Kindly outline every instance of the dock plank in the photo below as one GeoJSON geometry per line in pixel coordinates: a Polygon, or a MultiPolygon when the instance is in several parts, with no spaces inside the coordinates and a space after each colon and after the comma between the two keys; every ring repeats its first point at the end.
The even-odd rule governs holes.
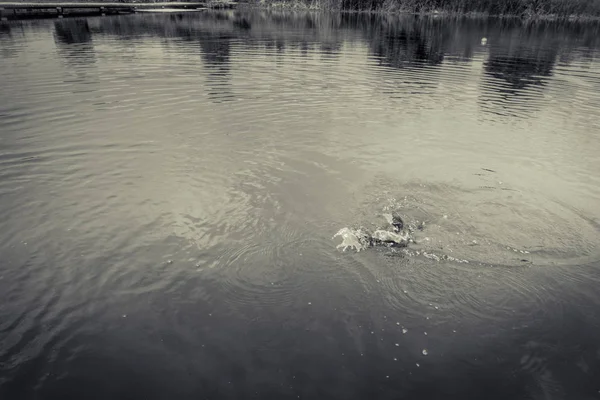
{"type": "Polygon", "coordinates": [[[172,8],[197,7],[205,7],[208,5],[223,5],[234,6],[238,2],[228,1],[206,1],[204,2],[166,2],[144,3],[120,2],[0,2],[0,9],[39,9],[62,8],[77,8],[81,9],[88,8],[129,8],[133,7],[141,9],[146,8],[155,8],[159,7],[172,8]]]}

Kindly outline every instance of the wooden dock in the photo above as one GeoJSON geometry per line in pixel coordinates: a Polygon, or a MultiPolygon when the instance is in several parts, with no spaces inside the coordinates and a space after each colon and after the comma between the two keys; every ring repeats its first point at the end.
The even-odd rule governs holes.
{"type": "Polygon", "coordinates": [[[0,2],[0,19],[5,20],[41,17],[56,17],[60,18],[68,16],[97,15],[122,14],[126,13],[147,12],[159,12],[164,11],[175,12],[179,11],[183,12],[196,11],[204,9],[227,9],[236,8],[237,1],[218,0],[220,1],[186,2],[161,2],[145,3],[135,2],[0,2]]]}

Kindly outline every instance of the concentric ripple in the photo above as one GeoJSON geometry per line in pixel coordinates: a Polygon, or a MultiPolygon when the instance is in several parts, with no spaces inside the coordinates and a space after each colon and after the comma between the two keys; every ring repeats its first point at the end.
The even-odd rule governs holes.
{"type": "MultiPolygon", "coordinates": [[[[287,398],[448,398],[454,375],[477,383],[486,361],[520,370],[482,376],[481,383],[518,379],[540,387],[530,392],[549,397],[553,391],[567,398],[587,398],[561,380],[558,350],[547,342],[585,343],[595,355],[596,337],[569,337],[563,327],[573,320],[573,331],[597,331],[593,316],[598,306],[596,265],[600,260],[600,134],[597,112],[600,102],[599,38],[597,25],[542,22],[524,26],[516,20],[481,20],[237,10],[163,15],[138,15],[0,22],[0,294],[0,399],[87,397],[76,389],[92,390],[100,398],[142,397],[287,398]],[[377,229],[391,210],[400,214],[415,241],[403,249],[374,248],[359,253],[338,251],[332,236],[343,227],[377,229]],[[491,348],[509,352],[502,360],[485,356],[491,348]],[[106,378],[115,384],[96,384],[106,378]]],[[[570,364],[593,376],[595,356],[583,355],[570,364]]]]}

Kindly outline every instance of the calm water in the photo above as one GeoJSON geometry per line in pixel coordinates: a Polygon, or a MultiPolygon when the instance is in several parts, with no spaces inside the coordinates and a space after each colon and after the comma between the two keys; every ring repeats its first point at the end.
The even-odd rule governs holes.
{"type": "Polygon", "coordinates": [[[600,395],[600,32],[598,25],[520,24],[513,21],[462,21],[346,15],[213,12],[181,15],[147,15],[2,23],[0,35],[0,399],[598,399],[600,395]],[[424,225],[407,249],[372,248],[359,252],[337,250],[333,235],[342,227],[382,227],[386,210],[400,213],[408,226],[424,225]]]}

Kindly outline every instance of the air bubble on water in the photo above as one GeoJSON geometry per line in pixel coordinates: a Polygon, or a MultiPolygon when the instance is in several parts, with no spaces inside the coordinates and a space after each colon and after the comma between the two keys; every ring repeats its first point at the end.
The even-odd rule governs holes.
{"type": "Polygon", "coordinates": [[[439,310],[439,306],[435,306],[435,309],[438,310],[439,310]]]}
{"type": "Polygon", "coordinates": [[[405,328],[403,328],[402,331],[403,334],[405,334],[409,331],[405,328]]]}
{"type": "Polygon", "coordinates": [[[428,355],[428,351],[425,349],[423,349],[422,352],[423,355],[426,356],[428,355]]]}

